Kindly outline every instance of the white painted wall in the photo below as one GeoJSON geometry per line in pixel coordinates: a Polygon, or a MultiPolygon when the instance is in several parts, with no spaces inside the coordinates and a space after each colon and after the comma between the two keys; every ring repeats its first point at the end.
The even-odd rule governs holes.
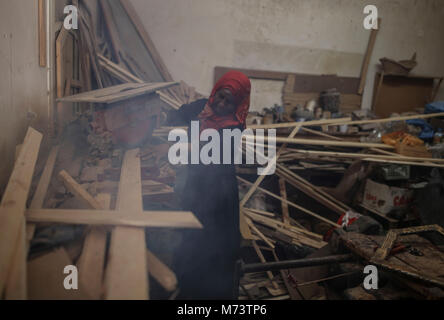
{"type": "MultiPolygon", "coordinates": [[[[176,80],[184,80],[191,85],[196,86],[202,93],[209,94],[213,83],[214,66],[226,66],[317,74],[336,74],[344,76],[359,76],[370,33],[363,28],[363,7],[368,4],[376,5],[383,20],[372,58],[364,98],[364,108],[369,108],[371,104],[374,78],[379,58],[386,57],[400,60],[409,58],[417,51],[419,65],[413,73],[435,76],[444,76],[444,0],[246,0],[131,0],[168,68],[176,80]]],[[[278,92],[270,93],[255,100],[253,108],[257,109],[264,99],[266,104],[280,96],[278,92]]],[[[257,92],[268,88],[268,84],[255,84],[257,92]]],[[[440,90],[439,98],[444,100],[444,87],[440,90]]],[[[273,84],[277,89],[280,85],[273,84]]]]}
{"type": "Polygon", "coordinates": [[[38,1],[22,0],[0,0],[0,68],[1,72],[0,81],[0,152],[1,156],[0,167],[0,191],[8,180],[13,164],[16,145],[22,143],[28,126],[31,125],[41,131],[45,130],[48,123],[47,69],[39,67],[38,34],[38,1]],[[34,114],[36,118],[30,116],[34,114]]]}

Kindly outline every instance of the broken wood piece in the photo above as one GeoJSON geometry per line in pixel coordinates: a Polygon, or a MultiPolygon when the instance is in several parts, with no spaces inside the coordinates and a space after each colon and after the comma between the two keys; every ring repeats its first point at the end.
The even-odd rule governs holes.
{"type": "MultiPolygon", "coordinates": [[[[85,238],[81,254],[77,263],[79,271],[79,281],[85,292],[94,300],[98,300],[102,297],[103,283],[103,272],[105,261],[107,238],[107,232],[105,229],[96,227],[89,230],[85,238]]],[[[109,209],[111,202],[111,194],[98,194],[95,200],[99,203],[101,209],[109,209]]]]}
{"type": "Polygon", "coordinates": [[[166,265],[154,255],[151,251],[147,249],[147,264],[149,268],[149,273],[166,291],[171,292],[175,291],[177,288],[177,278],[174,272],[166,265]]]}
{"type": "MultiPolygon", "coordinates": [[[[18,251],[16,245],[21,234],[20,230],[24,221],[24,214],[26,207],[26,203],[42,138],[42,134],[30,127],[27,132],[22,149],[16,162],[3,196],[0,206],[0,296],[2,296],[14,261],[22,260],[26,255],[21,254],[21,258],[14,259],[14,253],[18,251]]],[[[21,277],[27,277],[25,272],[21,277]]],[[[20,245],[26,245],[25,241],[20,245]]],[[[25,247],[21,252],[26,251],[25,247]]],[[[21,261],[22,264],[27,262],[21,261]]]]}

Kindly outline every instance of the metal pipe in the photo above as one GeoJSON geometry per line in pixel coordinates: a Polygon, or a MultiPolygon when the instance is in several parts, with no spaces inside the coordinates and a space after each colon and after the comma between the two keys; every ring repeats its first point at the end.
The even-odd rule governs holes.
{"type": "Polygon", "coordinates": [[[339,255],[329,256],[317,258],[312,258],[296,260],[291,260],[275,262],[247,264],[241,263],[240,268],[241,274],[257,272],[269,271],[273,271],[277,270],[299,268],[317,266],[336,263],[347,262],[353,259],[353,254],[345,254],[343,255],[339,255]]]}

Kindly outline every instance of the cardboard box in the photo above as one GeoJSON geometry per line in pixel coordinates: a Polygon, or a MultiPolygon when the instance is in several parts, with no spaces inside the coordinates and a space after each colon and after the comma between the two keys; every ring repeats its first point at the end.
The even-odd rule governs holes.
{"type": "Polygon", "coordinates": [[[412,201],[413,195],[413,191],[407,189],[392,187],[382,184],[377,183],[367,178],[366,185],[364,191],[363,201],[363,205],[385,215],[391,211],[395,208],[400,207],[398,208],[405,207],[412,201]]]}

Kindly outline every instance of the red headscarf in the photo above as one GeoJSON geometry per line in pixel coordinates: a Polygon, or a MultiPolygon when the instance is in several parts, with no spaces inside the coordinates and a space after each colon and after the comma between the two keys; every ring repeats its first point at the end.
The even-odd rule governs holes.
{"type": "Polygon", "coordinates": [[[238,71],[229,71],[217,82],[213,89],[209,100],[204,109],[199,116],[200,122],[200,128],[201,132],[206,129],[214,129],[218,130],[229,127],[241,126],[243,131],[246,127],[246,120],[250,105],[251,82],[246,75],[238,71]],[[215,95],[220,89],[227,89],[231,92],[235,99],[235,101],[238,106],[234,115],[230,115],[222,116],[216,115],[210,106],[213,104],[215,95]]]}

